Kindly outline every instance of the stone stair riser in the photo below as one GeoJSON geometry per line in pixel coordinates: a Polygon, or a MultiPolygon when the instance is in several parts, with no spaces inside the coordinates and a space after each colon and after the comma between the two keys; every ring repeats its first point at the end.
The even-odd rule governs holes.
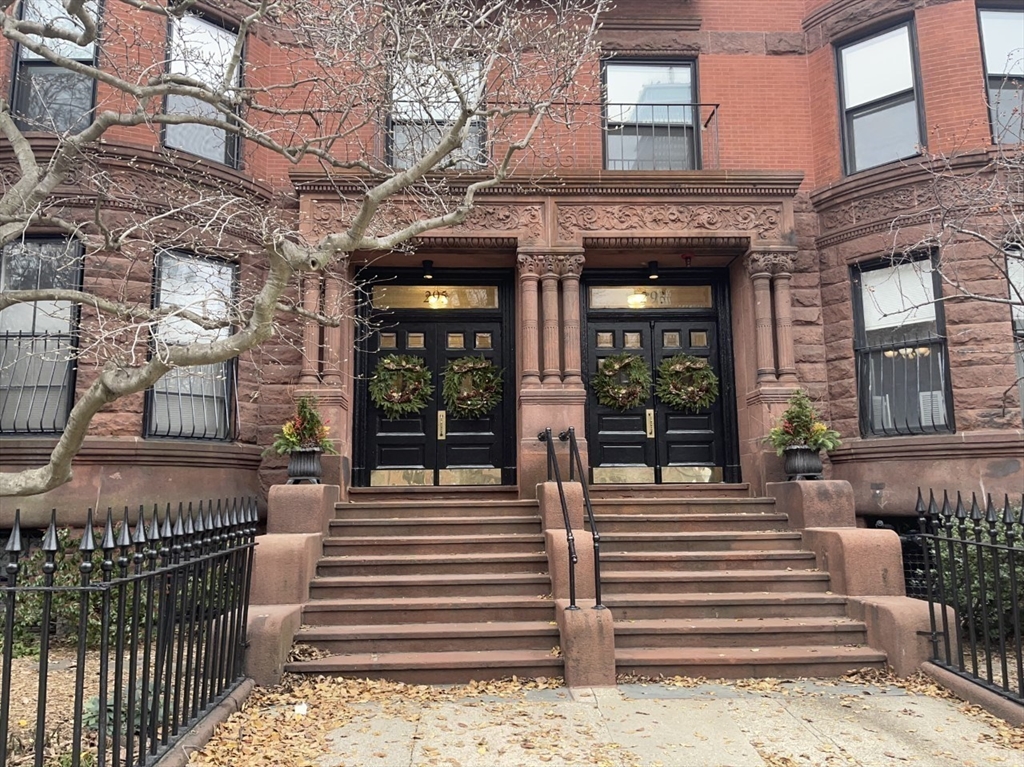
{"type": "Polygon", "coordinates": [[[477,597],[484,599],[490,596],[504,595],[511,596],[541,596],[551,592],[550,579],[541,578],[534,582],[508,583],[452,583],[439,588],[438,584],[428,582],[416,584],[388,585],[345,585],[322,583],[315,580],[310,584],[310,599],[323,599],[386,598],[390,595],[396,598],[409,597],[430,597],[442,593],[446,596],[463,597],[477,597]]]}
{"type": "Polygon", "coordinates": [[[361,576],[384,575],[445,574],[459,574],[482,573],[490,574],[511,573],[546,574],[548,568],[546,556],[534,555],[510,561],[496,560],[479,562],[450,559],[440,562],[427,564],[412,557],[405,561],[369,562],[355,558],[348,561],[321,561],[317,569],[317,576],[361,576]]]}
{"type": "Polygon", "coordinates": [[[299,671],[321,675],[365,679],[384,679],[419,685],[465,684],[474,681],[487,681],[504,679],[513,676],[521,678],[552,677],[561,676],[563,672],[563,660],[553,656],[549,662],[490,667],[466,668],[450,668],[437,665],[405,668],[386,665],[373,665],[356,663],[330,670],[316,670],[299,667],[295,664],[285,664],[285,671],[299,671]]]}
{"type": "Polygon", "coordinates": [[[462,519],[533,516],[539,518],[537,502],[510,502],[504,501],[487,504],[472,503],[468,504],[464,501],[420,502],[410,504],[390,503],[340,503],[335,505],[335,519],[341,520],[375,518],[404,519],[436,518],[447,517],[457,520],[462,519]]]}
{"type": "Polygon", "coordinates": [[[387,636],[332,640],[328,639],[304,640],[299,636],[297,640],[326,651],[337,654],[409,652],[442,652],[459,651],[474,652],[497,651],[505,649],[527,649],[548,651],[559,644],[558,628],[552,627],[549,632],[530,635],[519,635],[488,637],[440,635],[431,637],[406,638],[387,636]]]}
{"type": "Polygon", "coordinates": [[[394,536],[449,536],[463,533],[475,535],[540,535],[542,532],[540,520],[535,518],[510,517],[506,520],[489,518],[467,520],[456,525],[443,521],[419,521],[412,519],[403,519],[369,520],[357,519],[335,520],[330,523],[330,536],[347,537],[371,537],[384,538],[394,536]]]}
{"type": "Polygon", "coordinates": [[[650,677],[666,676],[701,677],[709,679],[782,678],[836,677],[865,668],[885,669],[885,660],[851,661],[847,660],[821,661],[810,659],[802,662],[776,663],[760,663],[752,662],[729,664],[693,663],[651,664],[616,663],[617,674],[623,674],[650,677]]]}
{"type": "Polygon", "coordinates": [[[538,599],[536,606],[488,606],[485,599],[479,603],[456,607],[443,606],[413,609],[398,607],[394,609],[372,608],[336,608],[316,609],[318,602],[309,602],[303,612],[303,623],[307,625],[370,625],[416,623],[443,623],[521,621],[553,621],[555,614],[554,607],[550,601],[538,599]]]}
{"type": "Polygon", "coordinates": [[[780,631],[751,631],[728,633],[702,632],[698,630],[689,632],[655,633],[639,630],[635,632],[629,631],[629,624],[616,625],[615,640],[616,648],[638,648],[647,647],[680,648],[746,647],[751,648],[819,645],[823,646],[840,645],[860,645],[866,641],[865,629],[849,628],[829,631],[809,629],[805,631],[784,632],[780,631]]]}
{"type": "Polygon", "coordinates": [[[602,580],[602,591],[605,596],[624,594],[676,594],[739,593],[762,592],[776,593],[798,591],[813,593],[825,593],[829,587],[828,581],[820,579],[813,574],[804,580],[706,580],[681,581],[661,580],[645,580],[641,577],[625,580],[619,580],[612,577],[618,573],[609,573],[602,580]]]}
{"type": "Polygon", "coordinates": [[[358,541],[335,538],[328,538],[324,543],[323,549],[326,556],[406,556],[416,554],[450,554],[454,556],[461,554],[505,553],[519,553],[530,554],[543,552],[544,542],[542,536],[529,536],[530,540],[515,540],[506,535],[481,541],[464,541],[453,536],[445,540],[425,539],[390,540],[385,537],[375,540],[358,541]]]}
{"type": "Polygon", "coordinates": [[[724,551],[801,551],[802,543],[800,538],[780,538],[776,537],[756,538],[749,537],[737,538],[696,538],[691,540],[666,538],[650,538],[640,539],[628,537],[624,534],[601,534],[601,552],[701,552],[724,551]]]}
{"type": "Polygon", "coordinates": [[[655,605],[617,604],[611,600],[604,600],[612,611],[616,621],[664,619],[731,619],[754,618],[844,617],[846,607],[841,603],[774,603],[760,604],[756,603],[736,604],[659,604],[655,605]]]}
{"type": "Polygon", "coordinates": [[[648,516],[636,519],[624,516],[596,519],[598,531],[603,535],[615,533],[664,533],[735,532],[788,531],[788,519],[774,514],[756,515],[721,515],[709,519],[707,515],[695,515],[693,519],[667,514],[662,517],[648,516]]]}
{"type": "Polygon", "coordinates": [[[723,515],[759,513],[779,514],[785,511],[776,507],[772,500],[757,499],[753,500],[697,500],[689,501],[627,499],[620,501],[608,500],[594,500],[592,504],[595,517],[600,517],[605,514],[645,516],[671,515],[678,516],[717,514],[723,515]]]}
{"type": "Polygon", "coordinates": [[[711,557],[667,557],[656,560],[646,559],[633,552],[616,557],[617,552],[606,552],[614,556],[609,556],[602,550],[601,566],[603,571],[609,572],[626,570],[633,571],[648,569],[703,572],[710,571],[774,570],[790,568],[795,571],[813,570],[815,561],[813,556],[809,557],[802,556],[795,552],[793,556],[765,558],[711,557]]]}

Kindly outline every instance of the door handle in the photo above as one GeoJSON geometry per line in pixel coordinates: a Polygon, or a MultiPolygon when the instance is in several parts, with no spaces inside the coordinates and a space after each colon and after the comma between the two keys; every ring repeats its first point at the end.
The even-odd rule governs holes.
{"type": "Polygon", "coordinates": [[[440,409],[437,414],[437,440],[446,440],[446,411],[440,409]]]}
{"type": "Polygon", "coordinates": [[[647,409],[645,413],[646,427],[646,434],[647,438],[655,438],[655,413],[654,409],[647,409]]]}

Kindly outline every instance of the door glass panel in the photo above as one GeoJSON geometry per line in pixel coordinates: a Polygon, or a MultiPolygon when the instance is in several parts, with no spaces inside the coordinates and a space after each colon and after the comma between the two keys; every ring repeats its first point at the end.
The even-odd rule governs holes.
{"type": "Polygon", "coordinates": [[[641,335],[639,332],[626,332],[624,335],[624,348],[629,349],[638,349],[642,348],[641,335]]]}
{"type": "Polygon", "coordinates": [[[461,349],[465,348],[464,337],[464,333],[447,333],[447,349],[461,349]]]}
{"type": "Polygon", "coordinates": [[[680,333],[676,331],[665,331],[663,334],[663,345],[667,348],[680,348],[680,333]]]}
{"type": "Polygon", "coordinates": [[[410,332],[407,336],[407,349],[425,349],[425,333],[414,333],[410,332]]]}
{"type": "Polygon", "coordinates": [[[713,307],[711,285],[703,286],[665,286],[661,287],[641,286],[594,286],[589,288],[590,309],[629,309],[633,310],[682,309],[695,308],[708,309],[713,307]]]}
{"type": "Polygon", "coordinates": [[[376,309],[430,309],[434,310],[499,309],[498,286],[393,285],[375,285],[372,289],[371,298],[372,306],[376,309]]]}
{"type": "Polygon", "coordinates": [[[475,349],[492,349],[492,333],[475,333],[475,349]]]}
{"type": "Polygon", "coordinates": [[[614,348],[614,334],[611,332],[598,332],[597,337],[596,346],[599,348],[614,348]]]}
{"type": "Polygon", "coordinates": [[[708,336],[706,331],[690,331],[690,347],[699,347],[706,348],[708,345],[708,336]]]}
{"type": "Polygon", "coordinates": [[[379,348],[384,349],[397,349],[397,333],[380,333],[379,340],[379,348]]]}

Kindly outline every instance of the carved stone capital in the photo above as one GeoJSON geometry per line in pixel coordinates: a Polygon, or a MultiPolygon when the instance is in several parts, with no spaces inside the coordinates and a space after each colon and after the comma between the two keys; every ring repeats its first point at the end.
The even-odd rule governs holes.
{"type": "Polygon", "coordinates": [[[586,258],[582,255],[567,255],[561,257],[562,263],[561,275],[563,278],[568,277],[574,277],[578,278],[581,274],[586,258]]]}
{"type": "Polygon", "coordinates": [[[517,258],[517,262],[519,273],[521,277],[539,277],[544,265],[543,256],[532,254],[520,254],[517,258]]]}
{"type": "Polygon", "coordinates": [[[747,256],[746,266],[750,275],[761,274],[769,274],[790,273],[794,265],[794,254],[786,252],[766,251],[754,251],[747,256]]]}

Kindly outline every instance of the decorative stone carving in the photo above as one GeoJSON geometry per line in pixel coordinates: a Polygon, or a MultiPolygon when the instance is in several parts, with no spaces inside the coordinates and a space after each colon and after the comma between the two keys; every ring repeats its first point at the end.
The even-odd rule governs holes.
{"type": "Polygon", "coordinates": [[[790,253],[767,251],[754,251],[747,256],[747,264],[748,273],[752,275],[759,274],[767,274],[788,273],[792,271],[794,264],[794,256],[790,253]]]}
{"type": "Polygon", "coordinates": [[[700,230],[715,231],[739,231],[755,233],[758,239],[766,239],[780,231],[782,212],[781,206],[763,205],[709,205],[653,204],[649,205],[567,206],[559,210],[559,235],[564,240],[571,240],[578,231],[623,231],[627,230],[672,231],[700,230]]]}
{"type": "Polygon", "coordinates": [[[528,276],[539,277],[543,266],[545,257],[541,255],[529,254],[519,254],[517,258],[518,269],[521,276],[528,276]]]}

